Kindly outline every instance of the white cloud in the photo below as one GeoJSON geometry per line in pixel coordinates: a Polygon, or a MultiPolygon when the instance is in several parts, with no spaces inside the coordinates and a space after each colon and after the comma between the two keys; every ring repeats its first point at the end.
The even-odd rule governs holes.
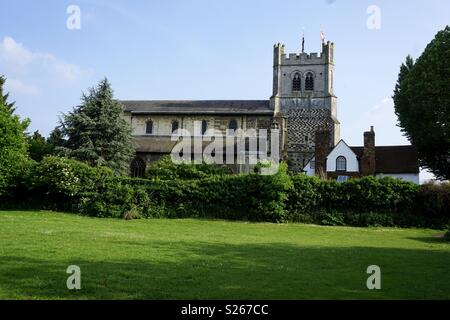
{"type": "Polygon", "coordinates": [[[88,71],[82,70],[79,66],[65,62],[57,58],[53,55],[49,53],[33,52],[20,43],[16,42],[12,37],[5,37],[1,43],[0,41],[0,68],[7,71],[7,76],[11,76],[15,77],[22,76],[49,76],[54,80],[58,81],[71,82],[81,79],[88,71]]]}
{"type": "Polygon", "coordinates": [[[0,44],[0,60],[6,61],[6,63],[18,65],[22,66],[32,62],[34,58],[32,53],[26,49],[23,45],[16,42],[10,37],[5,37],[0,44]]]}
{"type": "Polygon", "coordinates": [[[17,79],[13,79],[9,78],[6,82],[6,87],[7,91],[8,91],[15,94],[21,94],[35,96],[40,95],[40,90],[34,86],[23,83],[21,80],[17,79]]]}

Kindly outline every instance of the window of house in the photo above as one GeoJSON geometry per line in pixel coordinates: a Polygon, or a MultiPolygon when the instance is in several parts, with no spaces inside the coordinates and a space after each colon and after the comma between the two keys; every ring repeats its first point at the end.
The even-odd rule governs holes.
{"type": "Polygon", "coordinates": [[[153,134],[153,122],[152,120],[148,120],[146,123],[146,134],[153,134]]]}
{"type": "Polygon", "coordinates": [[[345,157],[341,156],[338,156],[336,160],[336,171],[347,171],[347,162],[345,157]]]}
{"type": "Polygon", "coordinates": [[[310,165],[310,169],[313,169],[314,171],[315,167],[315,161],[313,160],[311,160],[310,165]]]}
{"type": "Polygon", "coordinates": [[[301,91],[301,78],[299,73],[296,73],[294,76],[293,80],[293,84],[292,89],[294,91],[301,91]]]}
{"type": "Polygon", "coordinates": [[[202,123],[201,133],[203,136],[206,132],[208,128],[208,125],[206,120],[203,120],[202,123]]]}
{"type": "Polygon", "coordinates": [[[312,91],[314,90],[314,78],[313,73],[309,72],[306,76],[305,83],[305,90],[312,91]]]}
{"type": "Polygon", "coordinates": [[[172,122],[172,131],[171,131],[172,133],[176,132],[179,128],[179,122],[175,120],[175,121],[172,122]]]}

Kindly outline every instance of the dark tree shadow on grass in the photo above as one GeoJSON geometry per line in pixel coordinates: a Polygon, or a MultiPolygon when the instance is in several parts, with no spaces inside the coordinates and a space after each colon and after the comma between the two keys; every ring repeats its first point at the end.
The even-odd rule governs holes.
{"type": "Polygon", "coordinates": [[[66,260],[49,256],[45,261],[21,256],[0,256],[0,295],[3,291],[3,298],[70,299],[382,299],[386,298],[403,299],[450,299],[450,275],[447,268],[450,263],[450,251],[414,250],[387,248],[343,247],[304,247],[281,243],[259,244],[218,244],[192,242],[116,241],[113,245],[142,250],[142,258],[136,259],[103,261],[99,258],[73,257],[66,260]],[[371,291],[366,288],[366,270],[369,265],[380,265],[382,273],[382,291],[371,291]],[[77,265],[81,267],[82,291],[69,291],[66,287],[66,268],[70,265],[77,265]],[[162,257],[149,254],[148,248],[161,249],[162,257]]]}

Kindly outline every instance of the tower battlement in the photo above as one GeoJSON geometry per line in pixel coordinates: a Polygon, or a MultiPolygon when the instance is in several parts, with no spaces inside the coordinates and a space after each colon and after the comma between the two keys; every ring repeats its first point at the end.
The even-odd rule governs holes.
{"type": "Polygon", "coordinates": [[[280,43],[274,45],[274,65],[295,65],[302,64],[306,65],[311,64],[318,64],[333,63],[334,43],[328,42],[322,44],[322,52],[320,53],[315,52],[307,53],[303,52],[299,53],[285,53],[285,45],[280,43]]]}

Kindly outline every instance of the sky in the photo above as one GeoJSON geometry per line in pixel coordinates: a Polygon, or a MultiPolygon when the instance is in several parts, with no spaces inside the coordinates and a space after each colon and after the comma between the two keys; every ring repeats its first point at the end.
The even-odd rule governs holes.
{"type": "Polygon", "coordinates": [[[439,30],[450,24],[450,1],[446,0],[295,0],[147,0],[39,0],[0,0],[0,73],[7,77],[6,87],[17,106],[19,116],[31,118],[30,131],[38,130],[46,136],[56,126],[61,113],[67,112],[79,103],[82,94],[104,77],[110,79],[117,99],[269,99],[272,88],[273,43],[285,43],[287,52],[299,52],[303,33],[307,52],[321,52],[320,31],[324,31],[327,40],[335,43],[335,91],[338,97],[338,118],[341,123],[341,136],[349,145],[363,145],[363,131],[375,126],[377,145],[409,144],[398,127],[391,99],[401,63],[409,53],[416,59],[439,30]],[[75,24],[73,6],[80,9],[79,27],[75,24]]]}

